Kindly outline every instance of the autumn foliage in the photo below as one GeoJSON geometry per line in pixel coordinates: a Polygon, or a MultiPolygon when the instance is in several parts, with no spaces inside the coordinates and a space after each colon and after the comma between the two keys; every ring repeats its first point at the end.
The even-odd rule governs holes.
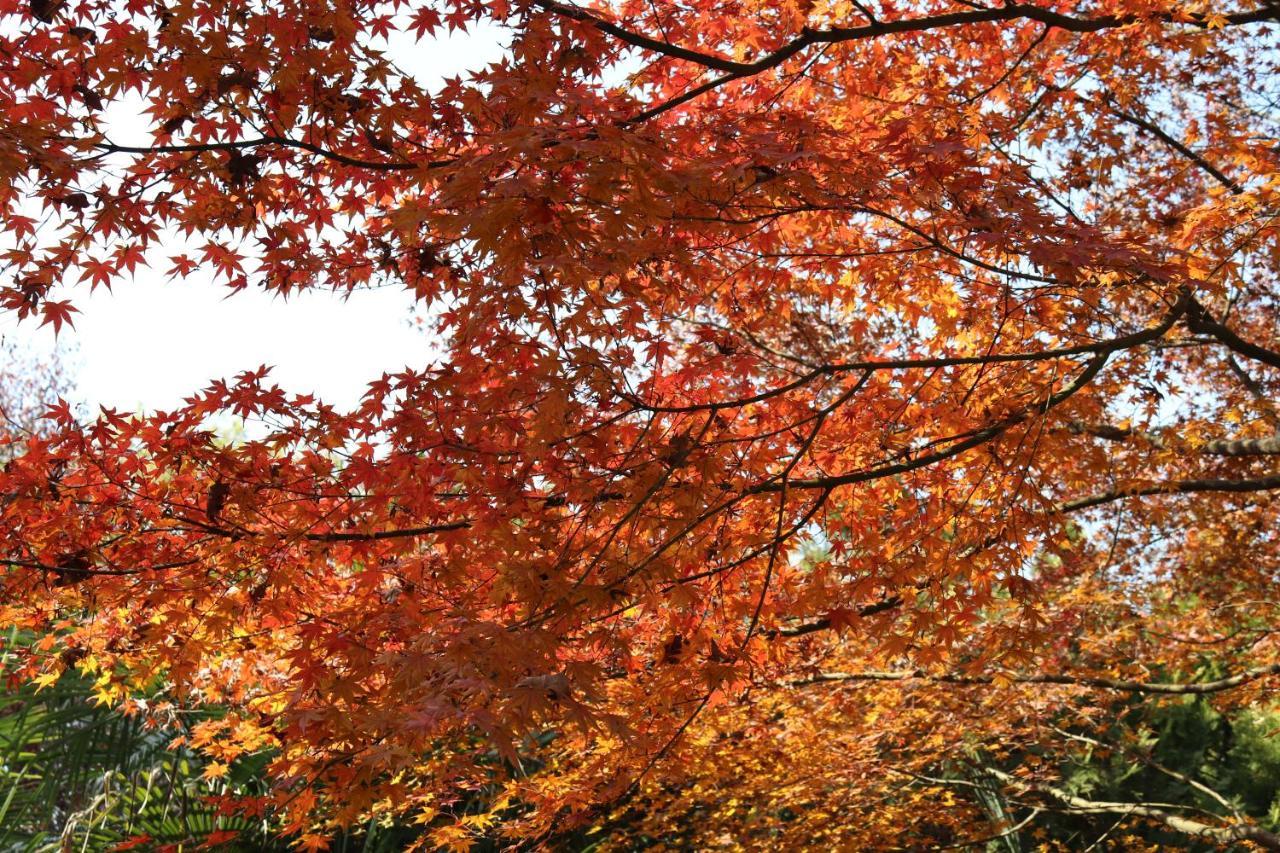
{"type": "MultiPolygon", "coordinates": [[[[265,368],[194,393],[182,409],[138,415],[107,411],[85,424],[57,405],[46,437],[23,438],[0,478],[0,620],[38,634],[22,673],[47,684],[72,667],[95,677],[99,699],[168,724],[187,706],[220,705],[227,713],[176,735],[208,755],[214,775],[249,755],[270,754],[271,796],[226,807],[264,816],[301,845],[321,849],[334,829],[380,815],[422,825],[421,846],[466,849],[479,839],[552,846],[569,833],[852,849],[965,842],[1006,832],[1015,821],[986,820],[966,784],[1040,810],[1092,807],[1059,784],[1059,757],[1133,704],[1202,696],[1224,709],[1263,706],[1280,667],[1275,638],[1280,361],[1280,126],[1275,5],[1144,0],[1054,0],[1041,4],[951,0],[698,0],[580,4],[550,0],[0,0],[0,202],[4,308],[33,323],[72,324],[77,297],[96,287],[124,288],[139,268],[290,294],[306,289],[410,288],[436,331],[439,359],[372,382],[349,412],[274,387],[265,368]],[[402,69],[390,48],[487,23],[506,41],[500,62],[435,83],[402,69]],[[244,441],[219,441],[210,420],[228,411],[251,421],[244,441]],[[112,110],[146,117],[123,132],[112,110]]],[[[1248,817],[1095,802],[1112,816],[1211,843],[1280,844],[1248,817]]],[[[333,341],[360,359],[359,339],[333,341]]]]}

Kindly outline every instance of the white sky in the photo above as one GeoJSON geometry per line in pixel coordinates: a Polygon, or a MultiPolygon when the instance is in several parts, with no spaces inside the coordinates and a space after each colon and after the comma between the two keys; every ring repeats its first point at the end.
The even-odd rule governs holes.
{"type": "MultiPolygon", "coordinates": [[[[65,361],[76,383],[79,399],[92,407],[106,406],[126,411],[172,409],[214,380],[265,364],[273,367],[271,378],[289,393],[315,393],[326,401],[342,407],[357,402],[370,380],[408,366],[423,367],[433,359],[433,346],[428,334],[411,323],[414,301],[407,291],[388,288],[354,293],[348,298],[317,291],[284,299],[251,289],[235,295],[200,272],[185,281],[166,281],[162,270],[140,270],[134,282],[122,281],[110,292],[76,288],[70,297],[81,313],[73,315],[74,329],[63,328],[56,345],[52,327],[36,328],[35,322],[18,323],[12,314],[0,315],[0,334],[34,354],[45,354],[57,348],[68,350],[65,361]]],[[[399,66],[430,88],[438,88],[446,78],[481,68],[500,57],[505,39],[496,26],[420,43],[400,33],[392,37],[391,54],[399,66]]],[[[112,123],[110,135],[118,143],[147,144],[147,126],[127,120],[112,123]]]]}
{"type": "MultiPolygon", "coordinates": [[[[292,393],[314,393],[341,407],[358,401],[367,382],[384,372],[394,372],[406,366],[424,366],[431,358],[431,340],[425,332],[409,325],[413,301],[406,291],[383,290],[354,293],[346,303],[329,293],[307,293],[285,301],[260,291],[246,291],[227,298],[228,290],[193,276],[189,281],[166,283],[161,274],[141,271],[135,282],[117,285],[112,293],[79,294],[74,302],[82,313],[74,315],[75,329],[62,329],[58,342],[66,351],[62,359],[76,383],[78,396],[92,407],[103,405],[127,411],[173,408],[210,382],[265,364],[273,367],[271,379],[292,393]]],[[[17,323],[11,314],[0,323],[0,330],[30,352],[43,354],[55,349],[53,328],[17,323]]]]}

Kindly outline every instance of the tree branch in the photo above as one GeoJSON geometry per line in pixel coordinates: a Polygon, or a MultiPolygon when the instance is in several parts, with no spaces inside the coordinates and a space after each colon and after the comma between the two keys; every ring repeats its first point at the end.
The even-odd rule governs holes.
{"type": "MultiPolygon", "coordinates": [[[[793,626],[760,632],[761,636],[769,638],[780,637],[788,638],[802,636],[833,628],[834,624],[830,618],[825,617],[813,621],[793,626]]],[[[903,603],[903,599],[896,595],[882,601],[859,608],[856,615],[860,618],[864,618],[896,608],[903,603]]]]}
{"type": "Polygon", "coordinates": [[[1064,502],[1056,510],[1062,514],[1090,508],[1131,497],[1214,492],[1225,493],[1245,493],[1280,489],[1280,473],[1262,478],[1236,480],[1211,478],[1181,480],[1125,491],[1113,490],[1064,502]]]}
{"type": "Polygon", "coordinates": [[[1280,367],[1280,353],[1263,347],[1243,339],[1225,325],[1215,320],[1204,307],[1197,302],[1193,301],[1187,313],[1187,323],[1193,332],[1209,334],[1216,338],[1229,348],[1249,358],[1274,367],[1280,367]]]}
{"type": "Polygon", "coordinates": [[[1179,10],[1141,15],[1134,14],[1076,17],[1027,3],[1012,3],[997,7],[908,18],[892,21],[873,21],[857,27],[835,27],[824,30],[803,29],[798,37],[752,61],[737,61],[721,55],[694,49],[643,34],[608,20],[585,8],[551,0],[532,0],[533,5],[548,12],[586,24],[631,46],[725,73],[626,120],[624,126],[642,123],[732,81],[752,76],[778,66],[810,46],[873,39],[892,34],[917,33],[936,29],[1021,20],[1038,21],[1047,27],[1078,33],[1091,33],[1151,20],[1183,24],[1204,29],[1220,24],[1239,25],[1280,19],[1280,9],[1268,5],[1251,11],[1217,15],[1179,10]]]}
{"type": "Polygon", "coordinates": [[[1054,786],[1026,781],[999,770],[988,767],[985,771],[1002,782],[1025,791],[1045,794],[1075,813],[1106,813],[1138,816],[1157,820],[1176,832],[1220,844],[1234,844],[1244,841],[1251,841],[1269,850],[1280,851],[1280,837],[1253,824],[1235,823],[1225,826],[1215,826],[1170,813],[1163,809],[1141,803],[1095,801],[1076,796],[1054,786]]]}
{"type": "Polygon", "coordinates": [[[997,677],[990,675],[932,674],[920,670],[866,671],[858,673],[828,672],[789,682],[789,686],[798,687],[832,683],[905,681],[914,680],[976,686],[1006,681],[1018,684],[1048,684],[1087,687],[1142,694],[1183,695],[1204,695],[1227,690],[1280,673],[1280,663],[1247,670],[1232,676],[1205,682],[1177,683],[1145,682],[1130,680],[1101,678],[1063,674],[1011,675],[997,677]]]}
{"type": "Polygon", "coordinates": [[[1124,111],[1115,106],[1108,99],[1103,103],[1104,108],[1121,120],[1134,126],[1148,133],[1192,162],[1235,195],[1243,194],[1244,188],[1216,167],[1205,158],[1171,136],[1156,124],[1140,117],[1124,111]]]}
{"type": "Polygon", "coordinates": [[[818,365],[788,383],[745,397],[706,403],[667,406],[647,403],[631,395],[624,395],[626,402],[645,412],[680,414],[738,408],[761,402],[797,389],[820,377],[852,372],[867,372],[971,366],[1030,362],[1117,351],[1151,340],[1151,335],[1159,329],[1162,335],[1176,320],[1181,310],[1175,307],[1175,315],[1165,318],[1159,327],[1101,341],[1054,349],[966,356],[948,356],[850,361],[818,365]]]}
{"type": "Polygon", "coordinates": [[[1033,20],[1050,27],[1077,33],[1088,33],[1125,26],[1147,20],[1185,24],[1199,28],[1209,28],[1212,19],[1218,18],[1230,26],[1273,20],[1280,16],[1280,10],[1266,6],[1247,12],[1236,12],[1221,16],[1180,10],[1142,15],[1135,14],[1076,17],[1031,4],[1021,3],[888,21],[873,21],[857,27],[835,27],[823,30],[803,29],[800,36],[752,61],[736,61],[723,56],[686,47],[640,33],[605,19],[585,8],[549,0],[533,0],[533,5],[551,13],[587,24],[629,45],[739,77],[752,75],[776,66],[809,46],[879,38],[886,35],[923,32],[936,29],[987,23],[1033,20]]]}
{"type": "Polygon", "coordinates": [[[265,136],[257,138],[232,141],[182,144],[165,144],[149,146],[133,146],[104,142],[95,144],[94,149],[103,153],[160,154],[242,150],[265,146],[276,146],[299,149],[348,166],[384,171],[406,171],[439,168],[452,164],[455,160],[436,160],[423,163],[407,162],[369,161],[332,151],[312,143],[280,136],[265,136]]]}
{"type": "MultiPolygon", "coordinates": [[[[790,481],[787,487],[797,489],[832,489],[842,486],[867,482],[916,470],[956,456],[993,440],[1013,427],[1026,421],[1037,413],[1044,414],[1070,397],[1089,384],[1101,371],[1112,353],[1159,339],[1185,314],[1190,303],[1190,296],[1185,293],[1157,325],[1147,329],[1113,339],[1104,345],[1094,345],[1090,348],[1098,354],[1086,364],[1083,371],[1066,388],[1051,395],[1044,402],[1028,406],[944,449],[901,462],[844,474],[790,481]]],[[[752,488],[749,493],[760,494],[778,491],[782,485],[773,481],[767,481],[752,488]]]]}
{"type": "Polygon", "coordinates": [[[365,533],[354,531],[337,531],[329,533],[307,533],[304,538],[310,541],[323,542],[347,542],[378,541],[396,538],[406,538],[470,528],[472,522],[463,520],[413,528],[397,529],[365,533]]]}
{"type": "MultiPolygon", "coordinates": [[[[1216,439],[1191,449],[1197,452],[1210,455],[1234,457],[1272,455],[1280,455],[1280,433],[1269,437],[1237,439],[1216,439]]],[[[1142,431],[1108,424],[1097,424],[1080,421],[1072,421],[1066,425],[1067,431],[1076,434],[1085,434],[1111,441],[1122,442],[1132,438],[1141,438],[1157,449],[1164,449],[1169,445],[1163,435],[1157,432],[1142,431]]]]}
{"type": "Polygon", "coordinates": [[[1143,751],[1130,749],[1122,745],[1105,743],[1090,737],[1070,732],[1054,726],[1053,730],[1063,737],[1084,743],[1105,750],[1113,750],[1135,758],[1153,769],[1174,779],[1204,794],[1232,813],[1237,818],[1241,817],[1241,812],[1236,806],[1215,790],[1191,777],[1162,764],[1143,751]]]}

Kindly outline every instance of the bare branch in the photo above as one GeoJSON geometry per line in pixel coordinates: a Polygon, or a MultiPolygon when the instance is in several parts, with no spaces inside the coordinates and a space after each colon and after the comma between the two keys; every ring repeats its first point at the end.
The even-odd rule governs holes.
{"type": "Polygon", "coordinates": [[[1221,493],[1247,493],[1280,489],[1280,474],[1254,479],[1186,479],[1129,490],[1112,490],[1064,502],[1057,507],[1057,512],[1066,513],[1082,510],[1133,497],[1216,492],[1221,493]]]}
{"type": "Polygon", "coordinates": [[[1227,826],[1215,826],[1173,814],[1161,808],[1142,803],[1114,802],[1088,800],[1051,785],[1030,782],[993,768],[986,768],[986,772],[1007,785],[1029,792],[1044,794],[1076,813],[1085,814],[1107,813],[1129,815],[1157,820],[1173,830],[1186,835],[1220,844],[1235,844],[1242,841],[1251,841],[1269,850],[1280,850],[1280,837],[1253,824],[1233,823],[1227,826]]]}
{"type": "Polygon", "coordinates": [[[831,683],[883,682],[918,680],[932,682],[979,686],[1005,681],[1017,684],[1048,684],[1087,687],[1144,694],[1183,695],[1204,695],[1227,690],[1280,673],[1280,663],[1247,670],[1237,674],[1212,681],[1180,683],[1145,682],[1063,674],[1011,675],[994,676],[990,675],[932,674],[921,670],[867,671],[858,673],[828,672],[790,682],[790,686],[797,687],[831,683]]]}

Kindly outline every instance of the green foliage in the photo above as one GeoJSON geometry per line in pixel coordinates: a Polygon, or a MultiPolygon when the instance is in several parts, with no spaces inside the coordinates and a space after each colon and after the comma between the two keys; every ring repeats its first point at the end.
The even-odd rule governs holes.
{"type": "Polygon", "coordinates": [[[1280,736],[1280,713],[1266,713],[1247,711],[1236,716],[1232,721],[1231,736],[1232,742],[1228,752],[1224,780],[1228,787],[1239,799],[1246,812],[1257,817],[1267,829],[1280,830],[1280,736]]]}
{"type": "MultiPolygon", "coordinates": [[[[264,794],[261,760],[237,763],[229,779],[203,779],[205,761],[188,749],[171,747],[178,726],[160,727],[140,714],[129,715],[94,701],[92,680],[70,669],[51,685],[42,688],[15,678],[9,666],[26,640],[16,631],[9,632],[0,673],[5,685],[0,694],[0,851],[107,850],[134,842],[143,849],[154,850],[197,844],[215,833],[231,842],[221,849],[268,850],[285,848],[265,845],[267,824],[219,813],[216,797],[264,794]]],[[[217,714],[216,709],[185,717],[187,725],[217,714]]]]}
{"type": "Polygon", "coordinates": [[[168,748],[175,733],[150,726],[139,716],[130,716],[93,703],[90,682],[71,672],[44,690],[28,684],[9,685],[0,704],[0,850],[105,850],[145,835],[151,848],[194,842],[218,831],[253,834],[260,829],[243,819],[219,815],[211,795],[225,793],[225,783],[212,783],[201,778],[202,763],[187,750],[168,748]]]}
{"type": "MultiPolygon", "coordinates": [[[[219,850],[267,853],[290,850],[288,842],[272,836],[270,821],[219,814],[215,796],[257,796],[267,793],[265,770],[268,754],[236,761],[227,777],[211,781],[202,777],[206,761],[186,748],[169,748],[177,731],[148,725],[141,716],[131,716],[93,702],[91,680],[70,671],[44,690],[9,679],[0,693],[0,852],[104,851],[134,842],[140,850],[190,850],[214,836],[219,850]]],[[[371,822],[337,835],[331,848],[334,853],[391,853],[404,849],[421,830],[391,823],[371,822]]],[[[212,709],[187,722],[217,714],[212,709]]],[[[11,632],[8,648],[21,641],[11,632]]]]}
{"type": "MultiPolygon", "coordinates": [[[[1075,742],[1061,768],[1063,781],[1059,787],[1074,795],[1097,801],[1159,803],[1170,810],[1212,822],[1214,817],[1230,822],[1245,816],[1274,832],[1280,825],[1280,708],[1220,712],[1208,698],[1192,697],[1142,701],[1120,708],[1111,724],[1086,736],[1097,743],[1075,742]]],[[[1035,820],[1040,839],[1053,840],[1072,848],[1086,846],[1107,835],[1121,816],[1114,814],[1085,814],[1048,811],[1035,820]]],[[[1197,843],[1152,821],[1128,820],[1123,831],[1161,849],[1214,850],[1213,844],[1197,843]]]]}

